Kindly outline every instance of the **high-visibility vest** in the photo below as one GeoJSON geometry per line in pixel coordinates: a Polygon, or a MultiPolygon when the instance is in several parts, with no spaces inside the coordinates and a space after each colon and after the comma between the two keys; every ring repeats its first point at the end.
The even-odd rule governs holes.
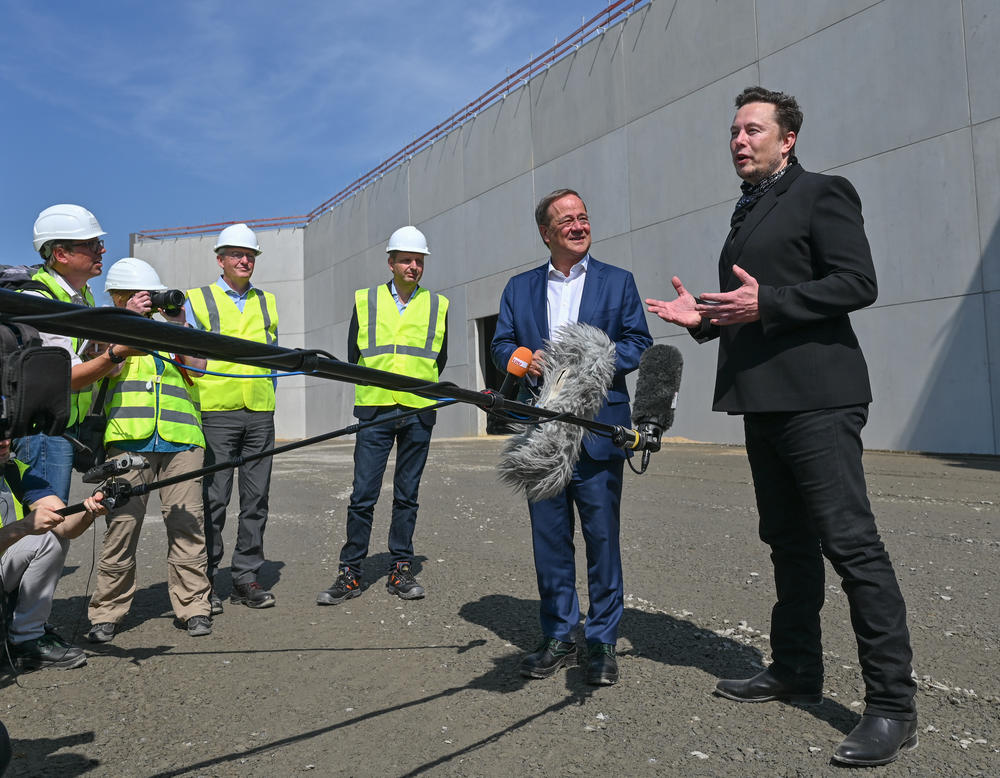
{"type": "Polygon", "coordinates": [[[106,412],[108,420],[104,439],[106,445],[121,441],[142,441],[151,437],[155,431],[162,439],[175,443],[205,447],[199,410],[177,367],[165,362],[163,373],[158,375],[153,355],[129,357],[121,373],[110,380],[106,412]]]}
{"type": "MultiPolygon", "coordinates": [[[[71,393],[70,416],[66,426],[71,427],[89,413],[93,399],[92,385],[71,393]]],[[[47,288],[53,299],[68,303],[74,302],[69,293],[60,285],[52,273],[43,266],[32,276],[32,280],[39,282],[47,288]]],[[[95,302],[89,287],[85,285],[81,293],[86,305],[95,308],[95,302]]],[[[79,355],[84,340],[77,337],[72,337],[72,350],[79,355]]]]}
{"type": "MultiPolygon", "coordinates": [[[[21,520],[25,514],[23,503],[21,499],[20,488],[20,481],[23,477],[29,466],[27,464],[12,458],[4,465],[0,471],[0,478],[2,478],[4,483],[0,485],[0,489],[4,488],[11,493],[14,506],[15,516],[14,521],[21,520]],[[16,474],[16,483],[11,483],[7,473],[16,474]],[[14,470],[10,471],[11,466],[14,466],[14,470]]],[[[4,517],[0,514],[0,528],[4,527],[4,517]]]]}
{"type": "MultiPolygon", "coordinates": [[[[274,295],[254,288],[247,300],[242,314],[231,298],[216,284],[188,290],[188,298],[195,317],[201,327],[208,331],[271,345],[277,342],[278,314],[274,295]]],[[[273,411],[275,407],[275,394],[272,380],[261,378],[228,378],[206,374],[199,379],[199,393],[202,411],[221,411],[247,409],[255,411],[273,411]]],[[[224,373],[252,376],[267,375],[270,369],[219,360],[208,360],[207,370],[224,373]]]]}
{"type": "MultiPolygon", "coordinates": [[[[401,315],[386,283],[375,287],[355,291],[355,300],[358,322],[357,345],[361,354],[360,365],[424,380],[436,383],[439,379],[437,359],[444,340],[448,298],[418,287],[401,315]]],[[[361,406],[375,406],[398,405],[417,408],[431,405],[436,401],[409,393],[372,386],[355,385],[355,404],[361,406]]]]}

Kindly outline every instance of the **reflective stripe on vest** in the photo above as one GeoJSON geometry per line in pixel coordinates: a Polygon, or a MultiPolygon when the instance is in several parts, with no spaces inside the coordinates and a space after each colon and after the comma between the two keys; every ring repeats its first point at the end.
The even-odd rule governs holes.
{"type": "MultiPolygon", "coordinates": [[[[92,385],[82,389],[71,392],[70,415],[66,426],[71,427],[87,415],[90,411],[93,400],[92,385]]],[[[49,291],[53,299],[68,303],[73,303],[72,297],[58,282],[52,273],[43,266],[32,276],[32,280],[43,284],[49,291]]],[[[86,305],[96,308],[94,299],[88,285],[84,287],[81,294],[86,305]]],[[[84,341],[77,337],[71,338],[72,349],[78,356],[84,341]]]]}
{"type": "MultiPolygon", "coordinates": [[[[10,502],[12,503],[15,516],[14,521],[23,519],[25,514],[23,502],[20,495],[15,493],[5,474],[7,467],[12,464],[16,466],[19,479],[23,479],[25,473],[29,467],[27,464],[13,458],[2,466],[2,470],[0,470],[0,493],[5,492],[10,495],[10,502]]],[[[5,519],[0,511],[0,529],[5,525],[5,519]]],[[[6,504],[6,499],[2,501],[6,504]]]]}
{"type": "MultiPolygon", "coordinates": [[[[187,291],[195,319],[203,329],[215,333],[272,345],[276,343],[278,319],[275,296],[254,288],[241,313],[233,300],[216,283],[187,291]]],[[[273,411],[275,407],[274,387],[271,380],[262,378],[227,378],[205,374],[198,381],[202,411],[218,411],[246,409],[257,411],[273,411]]],[[[208,360],[207,370],[251,376],[268,374],[270,369],[219,360],[208,360]]]]}
{"type": "MultiPolygon", "coordinates": [[[[355,303],[358,319],[358,334],[357,345],[361,354],[360,365],[432,382],[440,380],[436,361],[443,343],[449,300],[443,296],[418,287],[401,315],[386,283],[377,287],[356,290],[355,303]]],[[[411,393],[394,391],[372,386],[355,385],[355,404],[361,406],[375,406],[398,405],[417,408],[432,405],[436,400],[420,397],[411,393]]]]}
{"type": "Polygon", "coordinates": [[[201,427],[200,413],[178,369],[170,363],[164,363],[164,373],[158,376],[154,356],[129,357],[122,373],[111,381],[107,410],[108,423],[105,434],[105,443],[110,444],[119,441],[144,441],[156,432],[162,439],[179,444],[187,444],[204,447],[205,442],[201,427]]]}

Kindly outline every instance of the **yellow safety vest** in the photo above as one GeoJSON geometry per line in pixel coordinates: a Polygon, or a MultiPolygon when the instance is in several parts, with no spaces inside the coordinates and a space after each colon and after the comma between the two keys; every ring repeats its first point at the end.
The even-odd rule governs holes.
{"type": "Polygon", "coordinates": [[[170,363],[164,363],[163,375],[157,375],[155,358],[151,355],[129,357],[122,372],[110,381],[106,411],[108,421],[104,438],[106,445],[121,441],[142,441],[151,437],[155,431],[162,439],[179,444],[188,444],[205,448],[205,441],[201,427],[201,417],[196,403],[192,398],[195,389],[186,387],[179,369],[170,363]]]}
{"type": "MultiPolygon", "coordinates": [[[[25,514],[23,502],[20,495],[16,493],[6,477],[6,469],[8,465],[12,464],[16,466],[19,479],[23,477],[29,466],[27,464],[12,458],[4,465],[0,471],[0,478],[4,482],[0,485],[0,489],[5,487],[11,494],[13,499],[15,515],[15,521],[23,519],[25,514]]],[[[4,527],[4,517],[0,514],[0,528],[4,527]]]]}
{"type": "MultiPolygon", "coordinates": [[[[71,392],[70,416],[66,426],[71,427],[88,414],[93,400],[91,385],[82,389],[71,392]]],[[[42,283],[49,291],[53,299],[68,303],[73,303],[70,295],[58,282],[51,271],[43,266],[32,276],[32,280],[42,283]]],[[[86,304],[91,307],[95,307],[95,302],[88,285],[84,287],[81,293],[86,304]]],[[[77,337],[72,337],[72,350],[79,355],[83,340],[77,337]]]]}
{"type": "MultiPolygon", "coordinates": [[[[216,284],[188,290],[188,298],[195,317],[201,327],[208,331],[271,345],[277,342],[278,316],[274,294],[253,288],[242,313],[233,300],[216,284]]],[[[257,411],[272,411],[276,408],[273,381],[261,378],[227,378],[205,374],[198,380],[202,411],[222,411],[246,409],[257,411]]],[[[267,375],[270,369],[219,360],[208,360],[207,370],[218,372],[251,376],[267,375]]]]}
{"type": "MultiPolygon", "coordinates": [[[[444,340],[446,317],[449,303],[448,298],[418,287],[401,315],[386,283],[374,288],[356,290],[355,300],[358,322],[357,345],[361,354],[360,365],[433,382],[439,381],[437,359],[444,340]]],[[[355,404],[361,406],[375,406],[398,405],[417,408],[431,405],[436,401],[405,392],[394,391],[374,386],[355,385],[355,404]]]]}

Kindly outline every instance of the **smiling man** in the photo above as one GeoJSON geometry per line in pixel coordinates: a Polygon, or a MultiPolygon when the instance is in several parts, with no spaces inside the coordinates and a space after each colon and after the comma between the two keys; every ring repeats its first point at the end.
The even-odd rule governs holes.
{"type": "Polygon", "coordinates": [[[847,179],[805,172],[793,154],[803,116],[794,97],[752,86],[736,97],[737,110],[730,129],[730,154],[743,186],[719,261],[720,292],[693,297],[676,276],[672,280],[677,297],[670,301],[647,299],[648,308],[664,320],[687,328],[699,342],[720,339],[714,410],[743,415],[747,450],[757,498],[760,537],[771,549],[777,598],[770,629],[773,664],[751,679],[718,681],[716,693],[740,702],[786,701],[802,705],[822,702],[823,662],[819,614],[825,598],[824,555],[839,575],[848,600],[866,692],[864,717],[833,754],[836,761],[851,765],[883,765],[917,744],[912,657],[904,602],[890,559],[880,538],[866,492],[861,433],[872,397],[866,364],[848,315],[875,302],[877,291],[875,271],[863,224],[860,197],[847,179]]]}
{"type": "MultiPolygon", "coordinates": [[[[214,284],[188,291],[188,319],[203,330],[271,345],[277,344],[278,314],[274,295],[254,287],[251,281],[261,251],[255,233],[244,223],[230,225],[221,231],[214,250],[220,275],[214,284]]],[[[274,447],[275,387],[267,369],[218,360],[208,360],[208,370],[237,378],[205,374],[198,382],[203,431],[206,444],[205,465],[254,454],[274,447]]],[[[239,511],[237,536],[231,563],[232,590],[231,601],[257,610],[275,605],[275,596],[258,583],[258,573],[265,560],[263,538],[268,516],[272,460],[268,456],[239,466],[239,511]]],[[[225,555],[223,535],[233,484],[233,468],[204,476],[203,486],[209,580],[213,582],[210,598],[212,615],[220,615],[224,608],[213,579],[225,555]]]]}
{"type": "MultiPolygon", "coordinates": [[[[619,624],[624,612],[623,581],[620,547],[620,507],[625,453],[604,437],[587,434],[569,486],[556,497],[529,504],[535,568],[540,598],[540,625],[543,636],[537,649],[523,657],[519,673],[528,678],[544,678],[578,662],[576,634],[580,614],[574,556],[575,508],[586,547],[589,608],[583,633],[588,647],[586,679],[592,685],[612,685],[619,680],[616,650],[619,624]]],[[[575,190],[559,188],[541,199],[534,212],[536,227],[551,256],[545,264],[511,278],[502,293],[497,328],[491,347],[494,363],[502,369],[518,346],[534,351],[528,379],[537,383],[542,374],[545,341],[559,336],[558,329],[569,322],[587,323],[604,331],[616,347],[615,371],[606,401],[595,419],[603,424],[630,426],[629,395],[624,376],[637,368],[641,354],[652,342],[634,280],[630,272],[599,261],[591,256],[591,224],[586,206],[575,190]]]]}
{"type": "MultiPolygon", "coordinates": [[[[412,573],[413,540],[418,508],[418,492],[437,412],[432,410],[399,419],[392,418],[399,412],[431,406],[434,401],[416,395],[365,385],[356,385],[354,415],[361,421],[379,420],[379,424],[358,430],[354,453],[354,478],[346,525],[347,540],[341,551],[339,576],[330,588],[318,594],[317,605],[334,605],[361,595],[362,561],[367,557],[375,507],[390,451],[396,445],[392,513],[388,537],[390,567],[386,587],[388,592],[406,600],[423,598],[425,591],[412,573]]],[[[447,362],[447,323],[448,299],[419,286],[429,252],[425,235],[414,226],[404,226],[391,235],[386,249],[392,278],[379,286],[357,290],[348,337],[348,360],[356,364],[436,383],[447,362]]]]}

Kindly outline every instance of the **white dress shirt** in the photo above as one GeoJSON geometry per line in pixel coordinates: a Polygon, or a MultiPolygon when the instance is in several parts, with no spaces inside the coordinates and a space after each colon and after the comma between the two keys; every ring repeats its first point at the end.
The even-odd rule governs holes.
{"type": "Polygon", "coordinates": [[[577,323],[589,259],[589,253],[582,259],[573,265],[568,276],[555,268],[550,260],[547,278],[547,319],[550,339],[556,339],[556,332],[564,323],[577,323]]]}

